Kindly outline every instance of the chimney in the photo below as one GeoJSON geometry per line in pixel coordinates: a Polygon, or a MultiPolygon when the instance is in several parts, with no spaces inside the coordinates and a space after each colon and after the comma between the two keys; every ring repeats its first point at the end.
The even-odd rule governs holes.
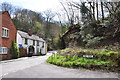
{"type": "Polygon", "coordinates": [[[32,36],[32,30],[30,28],[28,31],[28,35],[31,36],[32,36]]]}

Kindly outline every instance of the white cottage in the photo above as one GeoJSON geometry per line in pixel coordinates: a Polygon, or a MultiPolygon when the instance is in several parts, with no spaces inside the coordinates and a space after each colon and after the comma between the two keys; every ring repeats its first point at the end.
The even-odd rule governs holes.
{"type": "Polygon", "coordinates": [[[28,33],[18,30],[17,33],[17,43],[18,47],[22,47],[27,49],[27,53],[30,54],[32,51],[33,55],[39,54],[37,53],[46,54],[47,52],[47,48],[46,50],[47,46],[46,48],[46,43],[43,39],[38,37],[39,36],[33,35],[29,35],[28,33]]]}

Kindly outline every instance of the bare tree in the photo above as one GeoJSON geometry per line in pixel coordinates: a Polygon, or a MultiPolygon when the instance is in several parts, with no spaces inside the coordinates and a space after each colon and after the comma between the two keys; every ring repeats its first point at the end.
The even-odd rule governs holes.
{"type": "Polygon", "coordinates": [[[10,13],[8,14],[13,14],[14,13],[14,9],[15,9],[12,4],[5,2],[3,2],[0,6],[2,11],[8,11],[10,13]]]}
{"type": "Polygon", "coordinates": [[[51,10],[48,10],[44,11],[45,18],[47,22],[51,22],[51,21],[55,16],[55,12],[54,14],[51,10]]]}
{"type": "Polygon", "coordinates": [[[76,10],[73,4],[71,4],[73,3],[66,0],[66,4],[62,2],[60,2],[66,14],[69,24],[69,26],[71,26],[75,23],[77,18],[78,18],[78,15],[74,13],[76,13],[76,10]]]}
{"type": "Polygon", "coordinates": [[[98,0],[96,0],[96,6],[97,16],[97,20],[99,20],[98,15],[99,11],[98,13],[98,0]]]}
{"type": "Polygon", "coordinates": [[[104,13],[103,6],[103,2],[101,0],[101,5],[102,17],[102,22],[104,19],[104,13]]]}

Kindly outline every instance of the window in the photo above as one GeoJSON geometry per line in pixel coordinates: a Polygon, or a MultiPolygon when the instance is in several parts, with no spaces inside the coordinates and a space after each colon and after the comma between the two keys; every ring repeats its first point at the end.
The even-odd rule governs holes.
{"type": "Polygon", "coordinates": [[[39,48],[37,48],[37,53],[39,53],[39,48]]]}
{"type": "Polygon", "coordinates": [[[37,46],[39,46],[39,41],[37,41],[37,46]]]}
{"type": "Polygon", "coordinates": [[[42,44],[42,48],[44,48],[44,41],[42,44]]]}
{"type": "Polygon", "coordinates": [[[25,43],[27,46],[27,38],[25,38],[25,43]]]}
{"type": "Polygon", "coordinates": [[[33,40],[33,45],[35,45],[35,40],[33,40]]]}
{"type": "Polygon", "coordinates": [[[7,47],[0,47],[0,54],[7,54],[8,50],[7,47]]]}
{"type": "Polygon", "coordinates": [[[2,28],[2,37],[7,37],[8,39],[9,35],[9,29],[5,28],[2,28]]]}

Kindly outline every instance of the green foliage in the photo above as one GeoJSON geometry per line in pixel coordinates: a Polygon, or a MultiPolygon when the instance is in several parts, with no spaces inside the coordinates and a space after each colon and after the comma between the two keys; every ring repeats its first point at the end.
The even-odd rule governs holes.
{"type": "MultiPolygon", "coordinates": [[[[111,64],[113,64],[113,62],[111,61],[107,61],[109,60],[103,61],[99,59],[89,59],[81,57],[79,58],[71,57],[67,58],[63,56],[57,55],[53,55],[51,56],[47,59],[48,64],[49,63],[51,63],[59,66],[68,67],[82,67],[91,69],[91,68],[95,69],[93,68],[98,68],[99,70],[99,68],[103,69],[107,69],[105,68],[107,67],[112,70],[110,67],[112,66],[113,67],[115,66],[111,64]]],[[[116,69],[115,67],[114,69],[116,69]]]]}
{"type": "Polygon", "coordinates": [[[19,50],[16,43],[14,42],[16,41],[12,41],[12,46],[11,44],[10,52],[12,56],[13,59],[15,59],[19,57],[20,57],[19,52],[19,50]]]}
{"type": "Polygon", "coordinates": [[[88,47],[94,47],[98,46],[99,43],[101,39],[105,38],[103,37],[96,36],[97,32],[97,28],[96,30],[97,26],[97,24],[95,23],[90,23],[86,25],[81,28],[80,34],[82,39],[84,43],[87,43],[85,45],[88,47]]]}
{"type": "Polygon", "coordinates": [[[81,67],[91,69],[101,69],[105,70],[116,71],[120,70],[119,66],[120,58],[119,60],[120,55],[120,51],[114,51],[106,50],[106,49],[101,51],[97,50],[99,51],[95,50],[97,51],[94,50],[94,51],[87,49],[82,49],[76,50],[78,49],[66,48],[68,49],[60,50],[57,52],[61,54],[55,54],[51,56],[47,59],[47,62],[50,63],[60,66],[67,67],[74,67],[78,68],[81,67]],[[92,55],[95,57],[91,58],[85,58],[82,56],[86,54],[88,55],[92,55]]]}
{"type": "Polygon", "coordinates": [[[89,47],[96,47],[99,43],[102,38],[103,37],[95,37],[93,38],[88,40],[86,46],[89,47]]]}
{"type": "Polygon", "coordinates": [[[32,28],[33,33],[39,35],[43,36],[44,32],[43,34],[43,27],[40,22],[37,22],[37,20],[34,24],[34,26],[32,28]]]}
{"type": "Polygon", "coordinates": [[[64,25],[63,25],[60,27],[61,31],[61,35],[62,35],[68,30],[68,26],[64,25]]]}
{"type": "Polygon", "coordinates": [[[91,15],[89,13],[88,9],[86,5],[86,2],[82,2],[80,6],[80,11],[82,15],[82,21],[84,24],[90,21],[91,17],[90,19],[91,15]]]}
{"type": "Polygon", "coordinates": [[[116,46],[108,45],[110,46],[105,46],[105,49],[115,51],[120,51],[120,48],[118,44],[114,45],[116,46]]]}
{"type": "Polygon", "coordinates": [[[62,42],[60,38],[56,41],[55,47],[61,49],[62,45],[62,42]]]}

